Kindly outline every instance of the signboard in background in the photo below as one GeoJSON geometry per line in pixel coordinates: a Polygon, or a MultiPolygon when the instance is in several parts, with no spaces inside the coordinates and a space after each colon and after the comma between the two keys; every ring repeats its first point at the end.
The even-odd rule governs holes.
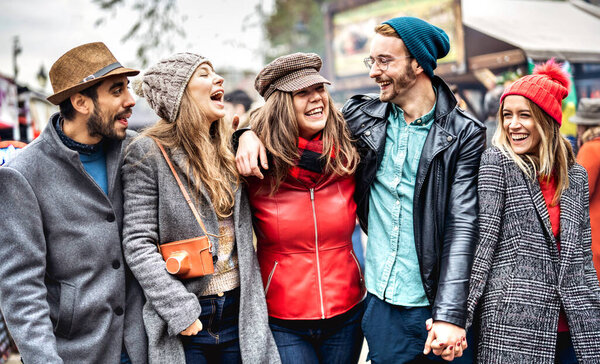
{"type": "Polygon", "coordinates": [[[401,16],[411,16],[423,19],[445,30],[449,37],[451,45],[449,54],[438,62],[436,73],[465,72],[465,60],[463,36],[460,11],[460,0],[379,0],[332,13],[331,23],[332,29],[332,42],[333,70],[335,77],[340,78],[360,75],[364,77],[366,70],[362,60],[369,56],[369,41],[374,34],[375,26],[391,18],[401,16]]]}
{"type": "Polygon", "coordinates": [[[13,82],[2,77],[0,77],[0,128],[15,128],[18,124],[18,99],[17,86],[13,82]]]}

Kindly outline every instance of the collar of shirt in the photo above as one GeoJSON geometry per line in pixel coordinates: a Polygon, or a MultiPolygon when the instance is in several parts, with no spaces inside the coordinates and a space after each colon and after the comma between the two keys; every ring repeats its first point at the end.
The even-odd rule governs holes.
{"type": "Polygon", "coordinates": [[[59,137],[64,144],[66,146],[70,149],[82,154],[91,155],[99,152],[102,148],[102,141],[96,144],[92,145],[80,143],[70,138],[66,135],[62,129],[61,124],[63,117],[57,118],[54,126],[56,130],[59,137]]]}
{"type": "MultiPolygon", "coordinates": [[[[436,101],[430,111],[426,114],[416,119],[411,124],[407,124],[410,127],[422,127],[429,128],[434,120],[435,113],[435,109],[437,102],[437,92],[436,95],[436,101]]],[[[404,112],[397,104],[391,103],[392,106],[390,114],[388,118],[390,122],[401,122],[406,123],[404,116],[404,112]]]]}

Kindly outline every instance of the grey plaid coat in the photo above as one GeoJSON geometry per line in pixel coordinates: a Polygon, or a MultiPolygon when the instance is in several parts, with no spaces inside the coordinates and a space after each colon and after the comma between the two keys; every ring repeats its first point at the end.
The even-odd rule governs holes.
{"type": "Polygon", "coordinates": [[[562,193],[560,205],[560,255],[553,234],[546,205],[538,182],[532,181],[507,157],[497,148],[490,148],[482,155],[478,185],[480,212],[480,240],[476,249],[470,284],[468,304],[469,319],[479,330],[478,363],[554,363],[559,312],[561,305],[565,310],[576,354],[580,363],[600,363],[600,287],[592,263],[588,181],[584,168],[577,164],[569,169],[569,188],[562,193]]]}

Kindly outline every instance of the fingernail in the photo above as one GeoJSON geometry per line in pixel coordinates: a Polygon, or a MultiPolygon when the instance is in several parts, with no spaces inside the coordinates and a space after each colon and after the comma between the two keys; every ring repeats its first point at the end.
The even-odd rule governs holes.
{"type": "Polygon", "coordinates": [[[464,337],[463,336],[461,341],[463,342],[466,341],[466,338],[464,337]]]}
{"type": "Polygon", "coordinates": [[[453,350],[454,347],[451,345],[449,346],[449,350],[453,350]]]}

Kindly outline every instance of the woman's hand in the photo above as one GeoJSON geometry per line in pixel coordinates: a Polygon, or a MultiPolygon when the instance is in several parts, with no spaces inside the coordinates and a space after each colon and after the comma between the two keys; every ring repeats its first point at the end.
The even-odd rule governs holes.
{"type": "Polygon", "coordinates": [[[195,335],[202,330],[203,326],[199,319],[196,319],[189,327],[180,333],[182,335],[187,336],[191,336],[195,335]]]}

